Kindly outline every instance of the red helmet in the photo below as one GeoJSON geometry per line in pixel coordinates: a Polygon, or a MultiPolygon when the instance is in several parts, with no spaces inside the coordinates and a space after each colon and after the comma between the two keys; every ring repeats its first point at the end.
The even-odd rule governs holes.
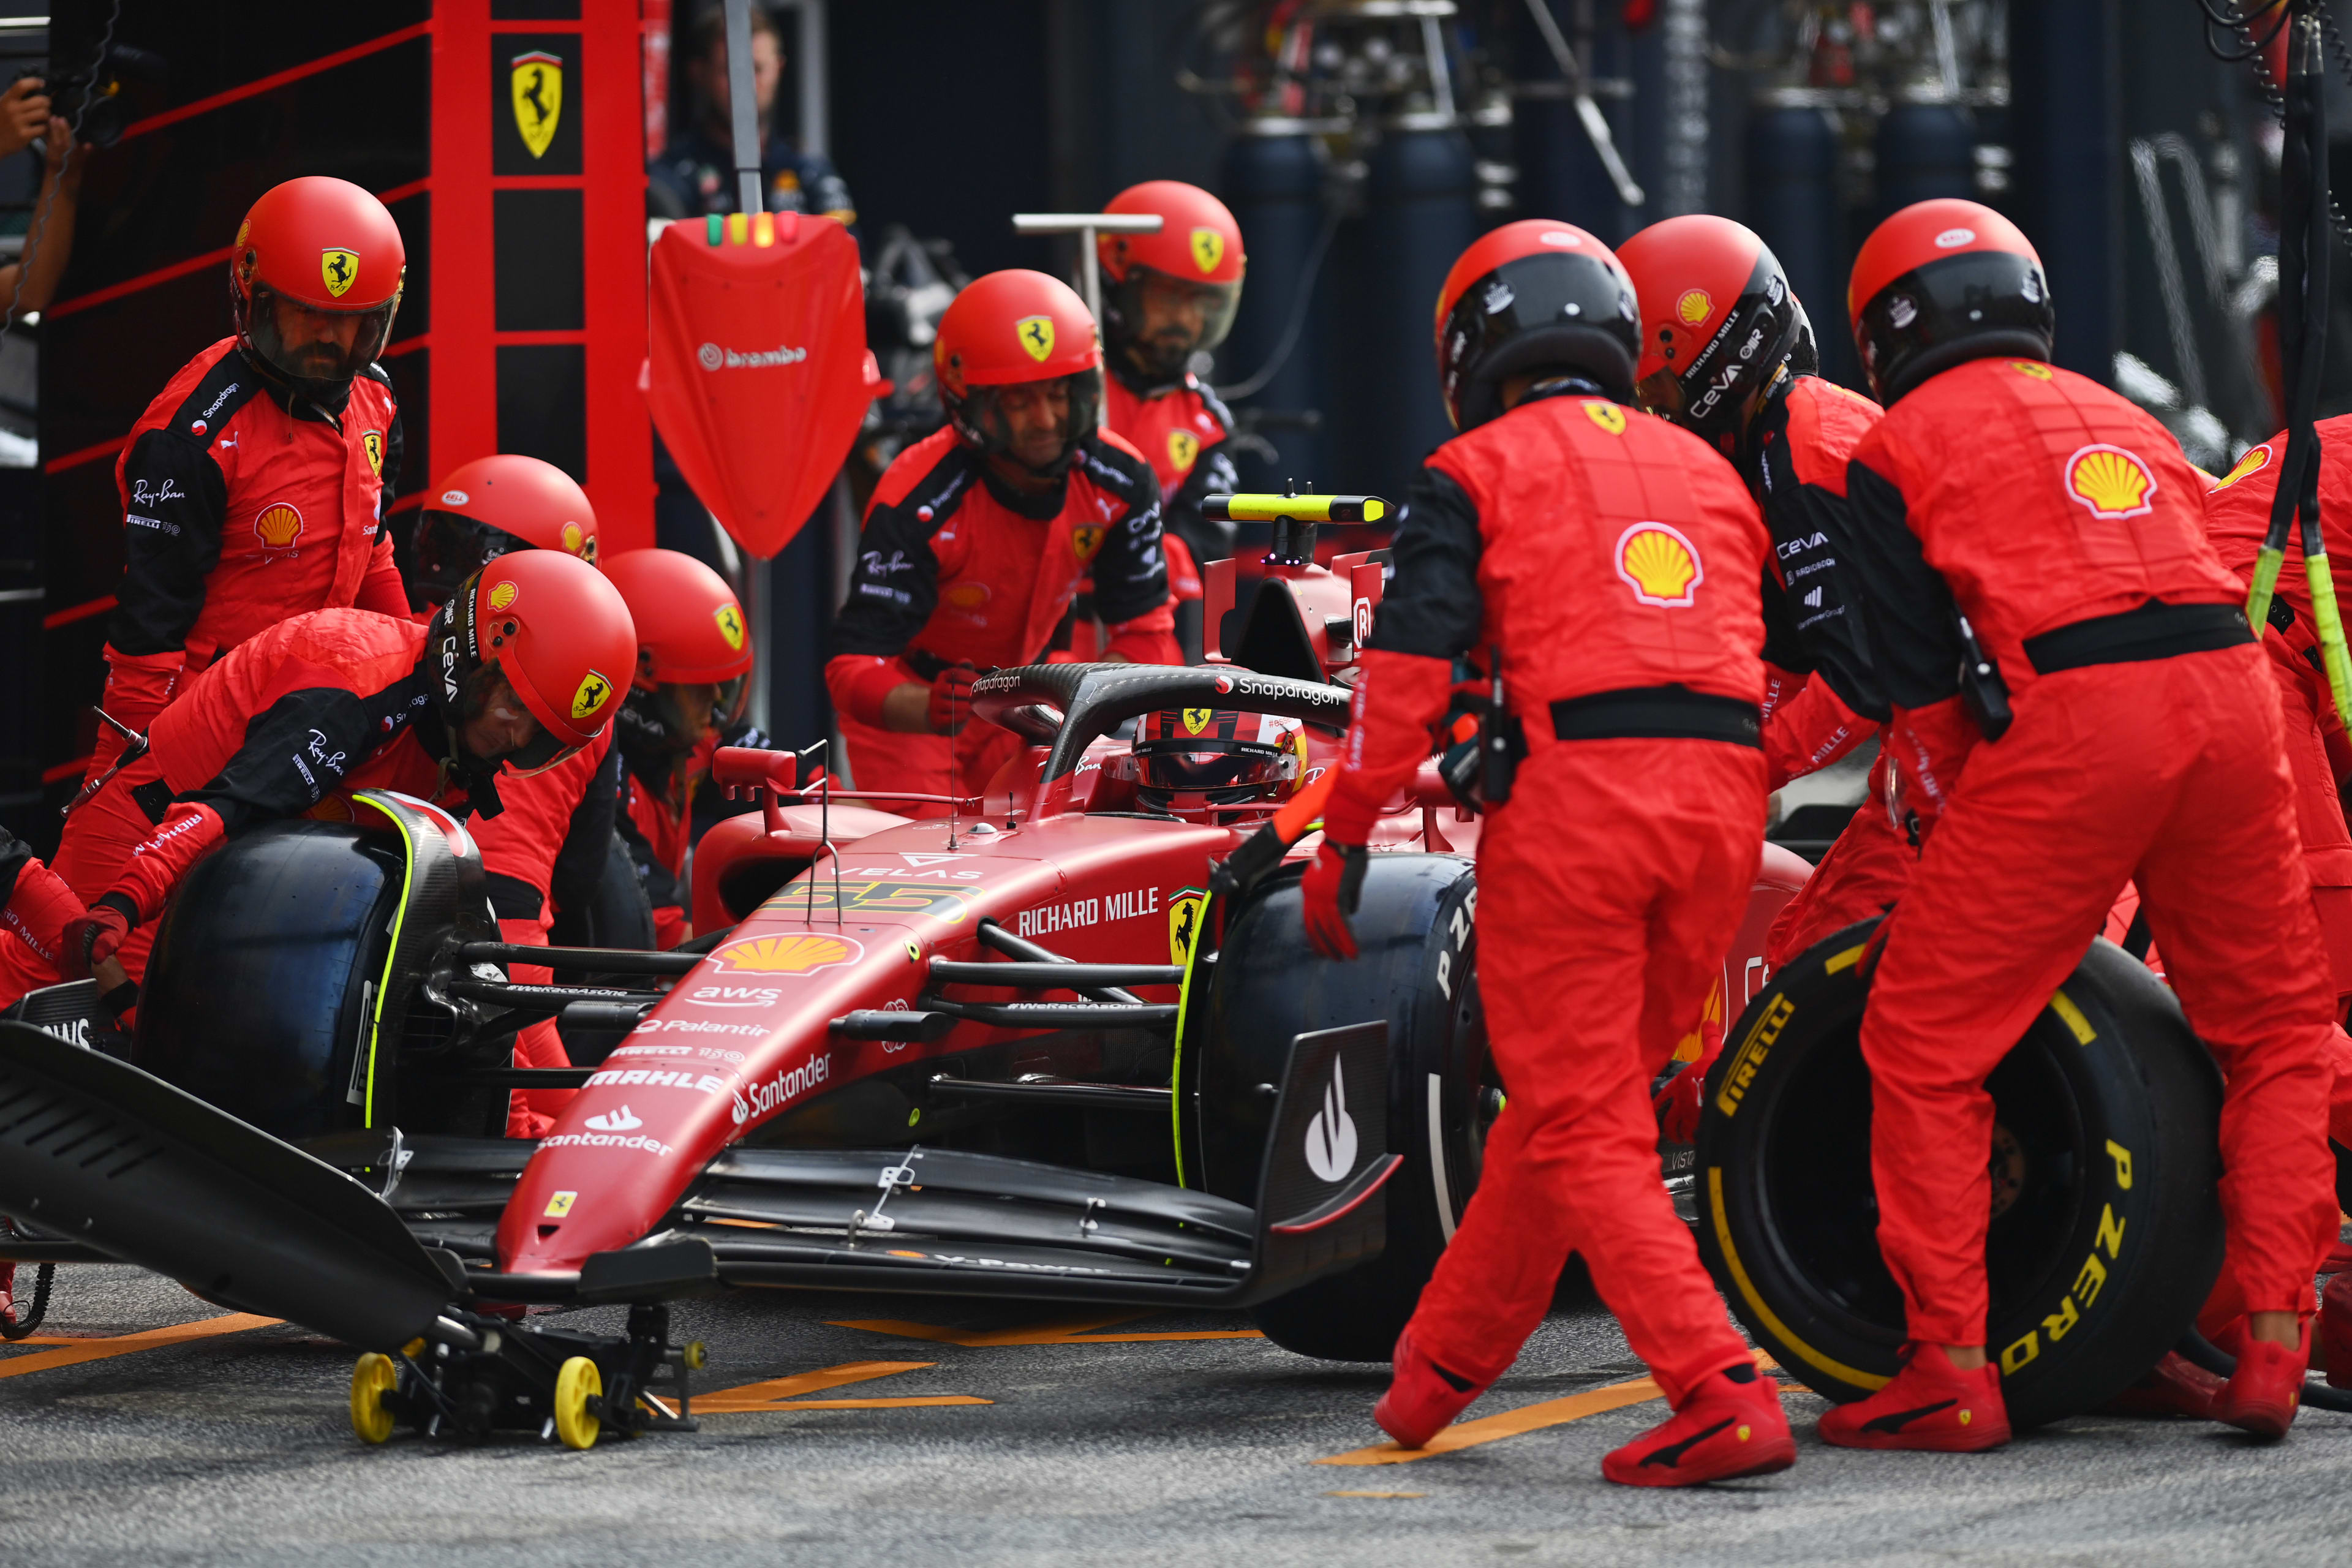
{"type": "Polygon", "coordinates": [[[467,581],[436,623],[446,639],[442,660],[444,705],[454,731],[477,713],[489,689],[488,671],[499,670],[539,723],[542,734],[530,745],[503,759],[513,772],[528,774],[552,766],[600,735],[617,707],[636,655],[636,636],[630,612],[617,589],[593,566],[559,551],[526,550],[496,558],[467,581]]]}
{"type": "Polygon", "coordinates": [[[1712,440],[1741,434],[1786,366],[1792,373],[1805,319],[1776,257],[1754,232],[1735,221],[1706,215],[1690,215],[1653,224],[1624,242],[1618,253],[1643,307],[1635,394],[1646,409],[1712,440]]]}
{"type": "Polygon", "coordinates": [[[404,247],[397,226],[381,201],[358,185],[328,176],[306,176],[280,184],[262,195],[239,226],[229,261],[233,311],[239,343],[265,372],[281,376],[301,395],[338,411],[352,379],[375,359],[388,341],[404,277],[404,247]]]}
{"type": "Polygon", "coordinates": [[[1848,285],[1848,307],[1854,340],[1875,394],[1889,405],[1936,374],[1969,360],[2002,356],[2048,360],[2054,333],[2054,310],[2038,253],[2013,223],[1980,203],[1941,197],[1907,206],[1886,219],[1864,240],[1848,285]]]}
{"type": "Polygon", "coordinates": [[[1129,756],[1118,760],[1114,775],[1132,779],[1146,804],[1183,816],[1213,807],[1275,805],[1297,792],[1308,765],[1304,725],[1294,718],[1228,710],[1184,709],[1150,712],[1141,719],[1129,756]]]}
{"type": "Polygon", "coordinates": [[[606,564],[606,574],[630,607],[638,638],[631,690],[619,716],[616,736],[632,753],[674,754],[693,750],[709,723],[680,700],[677,687],[710,687],[709,719],[724,725],[740,718],[754,654],[742,609],[729,585],[718,573],[693,557],[670,550],[643,549],[618,555],[606,564]]]}
{"type": "Polygon", "coordinates": [[[1439,290],[1433,325],[1437,363],[1445,405],[1456,429],[1465,431],[1501,415],[1500,384],[1513,375],[1546,367],[1585,375],[1612,400],[1631,401],[1639,345],[1634,289],[1622,264],[1607,247],[1580,227],[1551,220],[1529,219],[1510,223],[1480,237],[1455,261],[1439,290]]]}
{"type": "Polygon", "coordinates": [[[1246,261],[1237,223],[1221,200],[1195,186],[1177,181],[1153,181],[1129,187],[1105,205],[1106,213],[1160,215],[1165,221],[1157,234],[1100,236],[1097,242],[1100,268],[1108,284],[1104,292],[1104,333],[1115,363],[1157,380],[1179,380],[1186,372],[1191,355],[1213,350],[1231,330],[1246,261]]]}
{"type": "Polygon", "coordinates": [[[534,458],[513,453],[480,458],[450,472],[427,497],[417,527],[415,543],[421,589],[435,603],[446,602],[457,584],[482,565],[511,551],[532,548],[560,550],[594,564],[598,560],[598,529],[593,509],[578,483],[558,468],[534,458]]]}
{"type": "Polygon", "coordinates": [[[967,443],[991,455],[1010,454],[1008,433],[995,407],[995,387],[1061,380],[1067,382],[1069,406],[1061,455],[1037,471],[1057,475],[1067,468],[1079,437],[1095,429],[1100,402],[1102,353],[1094,319],[1070,287],[1046,275],[1022,268],[988,274],[963,288],[942,315],[932,347],[934,367],[943,402],[959,434],[967,443]]]}

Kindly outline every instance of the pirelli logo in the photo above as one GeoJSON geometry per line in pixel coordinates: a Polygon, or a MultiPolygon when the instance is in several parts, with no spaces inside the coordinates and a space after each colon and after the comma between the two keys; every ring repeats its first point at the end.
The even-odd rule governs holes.
{"type": "Polygon", "coordinates": [[[1746,1091],[1796,1007],[1786,994],[1776,995],[1769,1005],[1740,1041],[1716,1098],[1717,1107],[1727,1118],[1737,1114],[1746,1091]]]}

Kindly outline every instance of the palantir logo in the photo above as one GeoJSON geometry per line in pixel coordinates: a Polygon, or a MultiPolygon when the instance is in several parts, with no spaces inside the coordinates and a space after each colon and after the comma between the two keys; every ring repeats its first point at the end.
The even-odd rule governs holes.
{"type": "Polygon", "coordinates": [[[1341,1063],[1335,1056],[1331,1079],[1325,1091],[1323,1107],[1310,1121],[1305,1138],[1305,1153],[1310,1171],[1325,1183],[1339,1183],[1354,1168],[1359,1144],[1357,1130],[1345,1107],[1344,1086],[1341,1063]]]}
{"type": "MultiPolygon", "coordinates": [[[[641,1119],[635,1118],[626,1104],[611,1112],[588,1118],[585,1125],[593,1131],[604,1132],[615,1132],[630,1131],[643,1125],[641,1119]]],[[[1350,1147],[1352,1150],[1352,1129],[1350,1134],[1350,1147]]]]}

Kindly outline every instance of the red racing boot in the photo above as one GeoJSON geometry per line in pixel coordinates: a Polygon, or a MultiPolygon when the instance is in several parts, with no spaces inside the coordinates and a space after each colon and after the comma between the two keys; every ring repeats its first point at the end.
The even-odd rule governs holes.
{"type": "Polygon", "coordinates": [[[2315,1325],[2317,1347],[2326,1363],[2327,1384],[2336,1387],[2352,1387],[2352,1274],[2337,1274],[2322,1291],[2315,1325]]]}
{"type": "Polygon", "coordinates": [[[2297,1346],[2290,1347],[2254,1338],[2242,1323],[2233,1325],[2237,1367],[2214,1407],[2213,1418],[2266,1439],[2283,1438],[2298,1413],[2301,1389],[2307,1368],[2311,1340],[2310,1325],[2305,1320],[2297,1346]]]}
{"type": "Polygon", "coordinates": [[[1795,1444],[1780,1401],[1778,1384],[1744,1364],[1709,1374],[1690,1390],[1670,1418],[1603,1458],[1602,1474],[1611,1482],[1632,1486],[1684,1486],[1775,1472],[1791,1468],[1796,1458],[1795,1444]]]}
{"type": "Polygon", "coordinates": [[[2097,1408],[2100,1415],[2158,1417],[2181,1415],[2202,1420],[2213,1419],[2216,1402],[2225,1387],[2224,1380],[2175,1352],[2168,1352],[2146,1374],[2097,1408]]]}
{"type": "Polygon", "coordinates": [[[2011,1436],[1996,1364],[1964,1373],[1954,1367],[1941,1346],[1907,1344],[1902,1369],[1893,1380],[1865,1399],[1832,1408],[1819,1419],[1819,1432],[1825,1443],[1846,1447],[1959,1452],[1977,1452],[2006,1444],[2011,1436]]]}
{"type": "Polygon", "coordinates": [[[1401,1333],[1393,1353],[1393,1383],[1376,1405],[1375,1421],[1402,1447],[1422,1449],[1485,1391],[1493,1379],[1480,1380],[1463,1375],[1437,1363],[1415,1345],[1408,1330],[1401,1333]]]}

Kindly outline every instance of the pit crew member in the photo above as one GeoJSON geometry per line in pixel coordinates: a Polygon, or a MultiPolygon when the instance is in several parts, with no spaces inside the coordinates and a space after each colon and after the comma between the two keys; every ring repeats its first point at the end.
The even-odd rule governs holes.
{"type": "Polygon", "coordinates": [[[1853,537],[1836,542],[1854,572],[1910,804],[1927,836],[1909,888],[1886,924],[1860,1038],[1874,1080],[1873,1161],[1882,1250],[1905,1298],[1909,1348],[1901,1373],[1877,1394],[1824,1415],[1822,1436],[1838,1446],[1977,1451],[2008,1439],[1999,1367],[1985,1358],[1985,1247],[1992,1104],[1983,1081],[2079,959],[2127,878],[2135,881],[2174,990],[2226,1075],[2220,1193],[2230,1232],[2225,1272],[2250,1310],[2218,1418],[2275,1437],[2292,1422],[2305,1363],[2312,1274],[2336,1223],[2326,1131],[2331,991],[2295,831],[2275,692],[2240,610],[2243,592],[2204,542],[2203,484],[2160,425],[2111,392],[2048,363],[2054,315],[2036,251],[2010,221],[1979,204],[1945,198],[1909,206],[1881,224],[1857,257],[1847,297],[1856,343],[1887,415],[1857,446],[1848,474],[1853,537]]]}
{"type": "MultiPolygon", "coordinates": [[[[733,151],[730,91],[723,6],[706,8],[688,36],[682,60],[696,108],[693,123],[647,163],[647,216],[679,219],[735,212],[739,198],[733,151]]],[[[854,225],[856,216],[846,184],[824,154],[802,151],[788,139],[774,133],[774,107],[786,58],[777,26],[762,5],[751,6],[752,72],[766,208],[772,212],[812,212],[854,225]]]]}
{"type": "MultiPolygon", "coordinates": [[[[404,241],[388,210],[369,192],[339,179],[307,175],[264,192],[239,226],[228,264],[235,332],[203,351],[174,375],[133,426],[116,469],[127,557],[105,647],[110,669],[100,706],[139,732],[212,660],[289,616],[343,605],[405,616],[409,606],[381,519],[384,486],[400,475],[404,440],[392,385],[375,358],[387,342],[400,300],[404,268],[404,241]]],[[[88,776],[111,766],[123,740],[101,727],[88,776]]],[[[75,880],[76,835],[69,829],[58,860],[61,873],[75,880]]]]}
{"type": "Polygon", "coordinates": [[[932,357],[950,425],[901,453],[879,481],[866,513],[846,601],[835,622],[826,676],[856,785],[873,790],[976,795],[1020,743],[1009,731],[965,722],[976,671],[1037,661],[1087,576],[1093,579],[1095,609],[1108,628],[1107,659],[1176,664],[1158,480],[1150,464],[1120,436],[1097,428],[1103,358],[1091,313],[1069,287],[1039,272],[1009,269],[982,277],[961,292],[940,320],[932,357]]]}
{"type": "Polygon", "coordinates": [[[224,656],[154,722],[145,753],[121,769],[74,812],[90,818],[82,865],[90,880],[74,889],[91,908],[65,927],[62,968],[71,977],[117,952],[134,981],[142,972],[154,921],[187,868],[226,838],[257,823],[339,807],[329,799],[367,787],[457,798],[488,817],[499,814],[498,773],[526,774],[552,766],[597,738],[615,708],[635,644],[625,605],[594,568],[554,551],[526,551],[491,563],[427,624],[352,609],[316,611],[283,621],[224,656]]]}
{"type": "MultiPolygon", "coordinates": [[[[0,973],[0,1007],[14,1005],[28,989],[58,983],[63,929],[70,920],[86,912],[79,899],[24,842],[0,827],[0,949],[9,955],[0,973]]],[[[5,1294],[5,1278],[0,1278],[0,1295],[5,1294]]]]}
{"type": "Polygon", "coordinates": [[[1239,479],[1224,444],[1234,423],[1227,408],[1189,367],[1194,355],[1214,351],[1229,331],[1238,305],[1245,261],[1239,226],[1223,202],[1195,186],[1171,180],[1132,185],[1105,205],[1108,214],[1159,214],[1164,226],[1157,235],[1101,235],[1097,243],[1104,285],[1103,326],[1108,372],[1103,423],[1145,456],[1154,469],[1163,499],[1163,543],[1169,555],[1178,637],[1186,662],[1198,662],[1202,649],[1200,566],[1234,554],[1235,525],[1203,518],[1202,497],[1234,490],[1239,479]]]}
{"type": "MultiPolygon", "coordinates": [[[[467,825],[481,853],[490,902],[505,942],[545,947],[557,910],[589,907],[608,865],[618,783],[609,726],[580,751],[540,773],[507,780],[499,793],[504,809],[494,817],[472,816],[467,825]]],[[[599,555],[596,514],[581,487],[561,469],[536,458],[501,453],[461,465],[428,491],[416,525],[412,598],[424,601],[426,618],[449,602],[460,584],[511,551],[554,549],[595,564],[599,555]]],[[[510,1099],[509,1137],[543,1136],[572,1089],[516,1090],[510,1099]]],[[[516,1065],[535,1069],[571,1066],[554,1020],[542,1018],[517,1033],[516,1065]]],[[[509,965],[509,976],[521,984],[550,984],[553,971],[538,965],[509,965]]]]}
{"type": "Polygon", "coordinates": [[[1786,1468],[1796,1457],[1775,1384],[1757,1374],[1659,1181],[1649,1083],[1702,1013],[1716,960],[1736,932],[1758,863],[1765,813],[1759,584],[1770,545],[1755,504],[1728,463],[1693,435],[1630,410],[1639,345],[1634,292],[1615,258],[1591,235],[1562,223],[1525,219],[1484,236],[1455,262],[1438,298],[1434,334],[1444,399],[1461,434],[1427,459],[1395,543],[1396,571],[1362,661],[1351,727],[1303,894],[1309,941],[1328,958],[1354,956],[1349,913],[1371,826],[1431,751],[1430,729],[1447,710],[1455,657],[1496,658],[1528,752],[1480,842],[1482,969],[1491,1044],[1510,1096],[1490,1135],[1482,1182],[1394,1352],[1394,1379],[1375,1416],[1402,1445],[1423,1447],[1509,1366],[1546,1310],[1567,1255],[1576,1251],[1675,1408],[1670,1419],[1604,1459],[1603,1476],[1627,1485],[1677,1485],[1786,1468]]]}
{"type": "Polygon", "coordinates": [[[725,580],[701,562],[674,551],[640,550],[614,558],[607,572],[631,609],[638,637],[632,683],[615,720],[616,749],[620,756],[618,826],[653,907],[657,946],[668,949],[691,937],[686,879],[693,835],[692,805],[723,731],[740,721],[754,654],[743,612],[725,580]]]}
{"type": "MultiPolygon", "coordinates": [[[[1881,412],[1874,403],[1820,378],[1808,320],[1774,255],[1749,228],[1718,216],[1695,215],[1667,219],[1636,233],[1619,252],[1643,308],[1636,395],[1644,407],[1705,439],[1732,461],[1761,510],[1774,546],[1763,580],[1764,746],[1770,790],[1832,763],[1874,737],[1887,716],[1847,572],[1841,568],[1825,521],[1844,510],[1847,458],[1881,412]]],[[[1899,895],[1916,851],[1885,814],[1864,805],[1773,926],[1766,960],[1775,970],[1829,931],[1878,914],[1899,895]]],[[[1688,1142],[1696,1124],[1701,1083],[1721,1043],[1720,1030],[1707,1030],[1709,1051],[1671,1082],[1659,1101],[1668,1136],[1688,1142]]]]}

